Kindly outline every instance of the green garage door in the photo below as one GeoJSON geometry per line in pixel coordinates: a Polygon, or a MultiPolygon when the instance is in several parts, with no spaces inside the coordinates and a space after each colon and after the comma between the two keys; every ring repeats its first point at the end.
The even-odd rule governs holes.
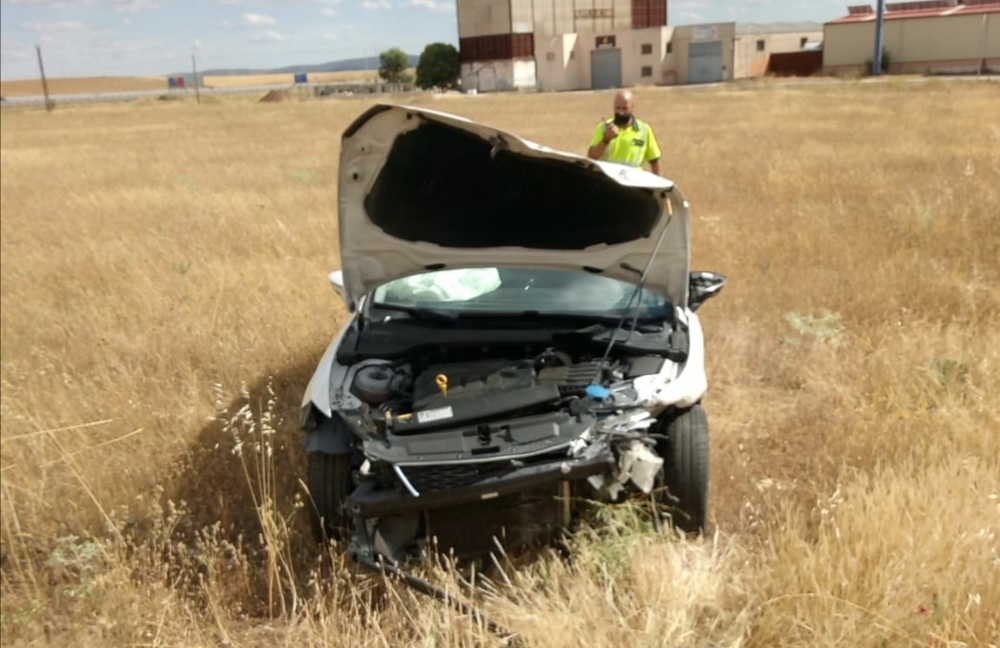
{"type": "Polygon", "coordinates": [[[721,41],[704,41],[702,42],[690,42],[688,50],[689,59],[688,76],[688,83],[694,84],[719,82],[723,80],[723,50],[721,41]]]}
{"type": "Polygon", "coordinates": [[[596,49],[591,51],[591,88],[597,89],[620,88],[622,83],[621,49],[596,49]]]}

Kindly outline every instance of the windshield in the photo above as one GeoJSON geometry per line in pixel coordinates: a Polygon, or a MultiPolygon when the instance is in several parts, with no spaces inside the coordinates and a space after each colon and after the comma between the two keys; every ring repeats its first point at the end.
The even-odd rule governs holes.
{"type": "Polygon", "coordinates": [[[619,318],[626,313],[644,319],[663,319],[669,317],[670,305],[664,297],[644,289],[640,296],[633,298],[636,285],[608,277],[568,270],[508,268],[490,267],[433,271],[394,280],[375,289],[372,307],[423,309],[460,315],[493,314],[520,314],[533,311],[541,315],[571,315],[592,317],[596,319],[619,318]]]}

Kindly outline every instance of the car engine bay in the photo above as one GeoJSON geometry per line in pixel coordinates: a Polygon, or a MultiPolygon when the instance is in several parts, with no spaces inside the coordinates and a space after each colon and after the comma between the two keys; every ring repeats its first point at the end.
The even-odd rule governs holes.
{"type": "MultiPolygon", "coordinates": [[[[361,458],[345,508],[358,519],[373,520],[366,546],[384,545],[377,551],[392,556],[419,534],[416,527],[405,533],[388,530],[386,519],[422,520],[421,527],[433,516],[441,533],[443,510],[462,511],[481,520],[478,526],[496,533],[495,523],[530,534],[531,525],[513,523],[509,516],[524,514],[524,502],[503,514],[492,508],[543,490],[551,528],[568,524],[563,509],[553,503],[551,487],[572,482],[576,490],[589,480],[592,495],[614,502],[633,483],[648,493],[662,461],[653,451],[646,430],[657,421],[646,410],[636,417],[637,398],[631,380],[670,370],[671,360],[658,355],[600,355],[584,351],[576,354],[550,345],[519,347],[450,347],[433,345],[395,361],[370,359],[354,367],[341,386],[361,405],[343,418],[360,442],[361,458]],[[485,507],[485,500],[499,500],[485,507]]],[[[469,548],[470,539],[448,536],[453,549],[469,548]]],[[[446,528],[471,530],[457,520],[446,528]]],[[[473,544],[481,549],[487,538],[473,544]]]]}
{"type": "Polygon", "coordinates": [[[596,394],[636,377],[658,373],[667,360],[661,356],[649,355],[618,359],[606,359],[589,354],[573,357],[567,352],[550,347],[538,352],[517,357],[489,357],[488,352],[475,359],[467,351],[461,359],[449,360],[453,353],[440,349],[434,354],[397,362],[362,366],[354,375],[350,385],[350,392],[371,408],[373,420],[380,420],[396,434],[407,434],[476,421],[488,421],[498,416],[550,410],[556,406],[587,397],[588,393],[596,394]]]}

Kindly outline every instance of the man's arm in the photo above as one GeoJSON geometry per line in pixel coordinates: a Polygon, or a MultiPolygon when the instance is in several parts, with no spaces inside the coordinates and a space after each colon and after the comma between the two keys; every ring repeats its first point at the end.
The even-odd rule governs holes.
{"type": "Polygon", "coordinates": [[[588,157],[592,159],[599,159],[606,149],[610,140],[608,138],[612,138],[618,133],[616,128],[613,124],[610,128],[606,126],[605,122],[601,122],[596,128],[588,150],[588,157]]]}
{"type": "Polygon", "coordinates": [[[648,143],[645,158],[650,164],[651,171],[656,174],[662,176],[661,161],[661,151],[654,133],[653,129],[649,126],[648,135],[648,143]]]}

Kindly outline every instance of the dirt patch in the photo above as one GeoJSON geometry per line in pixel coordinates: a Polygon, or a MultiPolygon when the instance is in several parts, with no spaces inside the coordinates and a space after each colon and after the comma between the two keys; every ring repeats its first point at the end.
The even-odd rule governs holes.
{"type": "Polygon", "coordinates": [[[271,90],[259,100],[262,102],[278,102],[292,99],[290,90],[271,90]]]}

